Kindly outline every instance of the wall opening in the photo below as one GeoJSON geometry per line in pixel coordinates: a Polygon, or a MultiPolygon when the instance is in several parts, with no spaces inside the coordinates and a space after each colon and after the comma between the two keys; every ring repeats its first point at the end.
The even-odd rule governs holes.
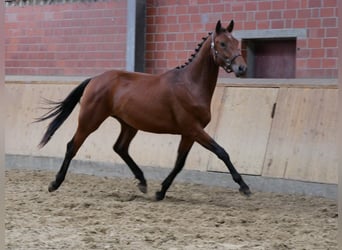
{"type": "Polygon", "coordinates": [[[283,39],[279,38],[275,39],[264,39],[248,39],[242,40],[242,47],[243,53],[247,59],[248,68],[247,77],[250,78],[295,78],[296,74],[296,38],[289,38],[283,39]]]}

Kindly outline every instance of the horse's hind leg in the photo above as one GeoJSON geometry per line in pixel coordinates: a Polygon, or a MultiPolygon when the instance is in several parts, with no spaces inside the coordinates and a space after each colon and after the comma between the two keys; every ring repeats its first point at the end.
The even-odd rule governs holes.
{"type": "Polygon", "coordinates": [[[97,115],[89,116],[85,114],[93,114],[89,108],[85,112],[81,112],[80,114],[78,127],[72,139],[68,142],[65,156],[62,165],[60,169],[56,175],[55,180],[50,183],[48,190],[52,192],[58,189],[63,182],[67,173],[70,163],[73,158],[87,137],[94,131],[98,128],[101,123],[105,120],[106,116],[98,113],[97,115]],[[93,119],[89,119],[90,116],[93,119]]]}
{"type": "MultiPolygon", "coordinates": [[[[76,154],[77,150],[77,145],[75,142],[74,136],[72,140],[68,142],[67,147],[66,153],[61,167],[57,174],[56,175],[55,180],[51,182],[48,188],[48,192],[52,192],[58,189],[63,182],[65,178],[69,165],[72,159],[76,154]]],[[[79,144],[78,149],[80,146],[79,144]]]]}
{"type": "Polygon", "coordinates": [[[156,192],[156,199],[159,200],[163,200],[167,191],[171,185],[173,181],[177,175],[182,169],[185,163],[188,154],[194,142],[194,140],[190,138],[186,137],[183,136],[179,145],[177,158],[174,169],[171,172],[164,181],[163,181],[161,190],[158,192],[156,192]]]}
{"type": "Polygon", "coordinates": [[[147,184],[144,175],[142,171],[130,156],[128,152],[129,147],[130,143],[138,131],[127,124],[121,121],[121,132],[115,144],[114,143],[113,149],[125,162],[129,167],[133,173],[135,177],[135,178],[139,180],[138,187],[141,192],[146,193],[147,191],[147,184]]]}

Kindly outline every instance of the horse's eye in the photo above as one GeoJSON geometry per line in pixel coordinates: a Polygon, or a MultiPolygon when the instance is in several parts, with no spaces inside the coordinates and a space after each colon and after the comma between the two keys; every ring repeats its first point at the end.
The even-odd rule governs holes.
{"type": "Polygon", "coordinates": [[[224,48],[226,47],[226,44],[223,42],[221,42],[220,45],[223,49],[224,48]]]}

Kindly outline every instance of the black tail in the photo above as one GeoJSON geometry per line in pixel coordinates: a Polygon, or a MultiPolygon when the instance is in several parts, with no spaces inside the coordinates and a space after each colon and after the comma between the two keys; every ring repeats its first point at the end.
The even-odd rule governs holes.
{"type": "Polygon", "coordinates": [[[56,131],[70,115],[74,108],[80,100],[86,87],[92,78],[90,78],[85,80],[70,93],[63,101],[59,102],[55,102],[47,100],[48,104],[53,106],[48,112],[41,117],[37,118],[35,122],[39,122],[44,121],[53,117],[55,117],[49,125],[44,135],[39,144],[40,148],[46,145],[56,131]]]}

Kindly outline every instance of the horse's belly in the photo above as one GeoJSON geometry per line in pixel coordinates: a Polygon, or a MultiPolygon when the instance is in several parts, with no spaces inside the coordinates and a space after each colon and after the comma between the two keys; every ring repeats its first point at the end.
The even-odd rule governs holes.
{"type": "Polygon", "coordinates": [[[155,133],[171,133],[169,134],[179,133],[179,130],[177,124],[172,120],[171,116],[165,115],[162,117],[155,114],[146,113],[142,112],[138,112],[129,116],[123,116],[121,119],[125,121],[126,123],[135,128],[138,130],[155,133]]]}

